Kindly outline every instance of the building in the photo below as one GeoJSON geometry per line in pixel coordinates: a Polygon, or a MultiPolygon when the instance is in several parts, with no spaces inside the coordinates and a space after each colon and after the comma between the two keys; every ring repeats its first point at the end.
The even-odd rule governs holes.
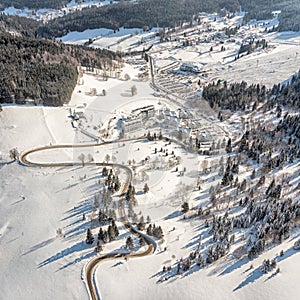
{"type": "Polygon", "coordinates": [[[124,133],[136,131],[142,128],[143,128],[143,123],[141,119],[127,119],[122,121],[122,130],[124,133]]]}
{"type": "Polygon", "coordinates": [[[147,106],[135,109],[131,111],[131,116],[135,118],[142,119],[146,119],[151,118],[155,116],[155,110],[154,105],[151,105],[147,106]]]}
{"type": "Polygon", "coordinates": [[[143,107],[132,110],[130,116],[127,118],[122,120],[121,124],[122,128],[122,130],[124,133],[128,132],[132,132],[143,128],[144,126],[145,120],[153,118],[155,115],[155,109],[154,105],[151,105],[143,107]]]}
{"type": "Polygon", "coordinates": [[[180,70],[183,71],[187,72],[198,73],[200,72],[199,67],[189,63],[182,63],[180,67],[180,70]]]}

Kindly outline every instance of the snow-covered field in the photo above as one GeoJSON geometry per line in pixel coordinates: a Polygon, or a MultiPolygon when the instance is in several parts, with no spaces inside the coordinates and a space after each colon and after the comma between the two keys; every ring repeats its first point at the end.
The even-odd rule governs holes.
{"type": "MultiPolygon", "coordinates": [[[[128,115],[132,109],[152,104],[158,109],[163,106],[175,111],[178,107],[172,99],[155,97],[148,81],[138,81],[139,66],[125,65],[122,75],[129,74],[131,79],[127,81],[114,79],[103,81],[97,76],[84,73],[82,83],[76,86],[68,106],[59,108],[4,106],[0,116],[0,265],[1,299],[89,299],[82,270],[89,259],[95,255],[93,248],[85,243],[86,231],[96,214],[92,212],[95,194],[100,192],[101,168],[93,166],[81,166],[54,168],[25,167],[9,160],[8,151],[16,146],[20,152],[45,145],[94,143],[95,141],[71,126],[70,111],[84,112],[86,120],[83,125],[85,130],[99,136],[99,131],[123,116],[128,115]],[[130,90],[134,84],[138,93],[132,97],[130,90]],[[95,96],[87,95],[94,87],[98,91],[95,96]],[[102,95],[101,90],[106,90],[106,95],[102,95]],[[56,232],[60,227],[62,234],[56,232]]],[[[141,140],[122,144],[109,144],[99,147],[47,150],[29,155],[30,159],[40,162],[55,162],[78,161],[81,154],[90,155],[98,162],[103,162],[107,154],[119,163],[129,164],[129,160],[135,160],[137,166],[135,180],[138,206],[134,208],[138,214],[149,215],[156,224],[162,226],[165,234],[164,241],[153,255],[142,258],[106,262],[99,265],[95,278],[102,299],[200,299],[277,300],[286,299],[295,300],[299,298],[300,288],[298,283],[300,263],[299,251],[291,249],[300,232],[295,231],[284,243],[275,246],[250,262],[247,258],[237,259],[230,254],[202,270],[195,269],[164,281],[161,272],[164,265],[174,268],[180,257],[186,257],[196,246],[200,234],[207,235],[207,230],[200,219],[184,220],[180,208],[183,201],[187,201],[191,207],[207,203],[208,199],[207,191],[215,180],[214,175],[206,175],[201,192],[194,190],[200,169],[206,156],[190,153],[175,143],[141,140]],[[163,161],[162,153],[155,154],[155,148],[162,149],[181,157],[180,170],[187,169],[181,177],[174,167],[168,169],[152,170],[149,165],[163,161]],[[281,271],[277,274],[272,273],[264,274],[259,270],[263,260],[276,257],[281,271]],[[150,190],[148,194],[141,193],[145,182],[140,178],[143,171],[146,176],[150,190]],[[139,162],[149,156],[149,163],[145,165],[139,162]],[[284,257],[278,256],[281,250],[285,251],[284,257]]],[[[225,44],[225,52],[214,50],[208,54],[211,43],[174,49],[171,42],[152,49],[158,68],[161,61],[191,61],[203,64],[208,74],[207,81],[221,79],[236,81],[260,82],[269,86],[287,79],[298,69],[300,35],[296,33],[261,33],[273,47],[269,52],[259,51],[232,62],[237,49],[236,42],[225,44]]],[[[125,49],[142,37],[133,32],[121,31],[114,34],[101,30],[79,34],[72,33],[62,39],[66,42],[82,43],[90,38],[104,36],[94,41],[95,46],[125,49]],[[123,35],[124,41],[116,44],[123,35]]],[[[104,245],[104,252],[123,249],[128,234],[119,222],[120,236],[116,241],[104,245]]],[[[238,131],[228,121],[222,128],[232,136],[238,131]]],[[[219,29],[223,27],[222,20],[210,21],[219,29]]],[[[97,221],[92,231],[96,235],[98,231],[97,221]]],[[[233,20],[237,25],[242,21],[240,17],[233,20]]],[[[121,181],[125,182],[125,174],[120,172],[121,181]]],[[[242,176],[249,176],[246,170],[241,170],[242,176]]],[[[253,33],[258,29],[253,26],[248,33],[253,33]]],[[[108,139],[114,138],[113,129],[108,139]]],[[[237,236],[242,239],[242,233],[237,231],[237,236]]],[[[142,129],[136,135],[142,134],[142,129]]]]}
{"type": "Polygon", "coordinates": [[[111,1],[107,0],[102,1],[98,0],[91,0],[85,1],[81,3],[80,4],[75,2],[75,0],[71,0],[67,5],[67,6],[59,10],[52,9],[46,8],[35,10],[27,9],[29,8],[17,9],[12,6],[7,8],[3,10],[3,13],[7,15],[14,15],[21,16],[34,19],[38,21],[41,21],[46,22],[50,20],[78,10],[82,10],[84,8],[93,6],[97,6],[97,7],[110,4],[111,1]]]}

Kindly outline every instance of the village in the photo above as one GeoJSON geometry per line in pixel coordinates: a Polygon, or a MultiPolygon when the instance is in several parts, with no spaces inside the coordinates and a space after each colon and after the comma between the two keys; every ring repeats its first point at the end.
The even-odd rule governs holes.
{"type": "MultiPolygon", "coordinates": [[[[145,299],[145,290],[149,299],[183,298],[188,299],[265,299],[280,300],[280,292],[286,288],[286,299],[295,300],[299,287],[289,288],[288,280],[295,282],[299,269],[298,259],[299,239],[297,208],[299,201],[299,160],[291,158],[285,165],[267,173],[268,164],[261,166],[258,158],[248,157],[255,154],[256,140],[251,143],[252,148],[246,153],[240,144],[250,131],[262,128],[281,134],[277,126],[289,111],[284,109],[281,117],[276,106],[265,111],[260,102],[257,111],[252,111],[253,106],[240,110],[221,109],[218,105],[211,106],[203,97],[203,89],[209,83],[221,86],[244,80],[250,85],[256,83],[271,88],[274,83],[285,82],[298,70],[300,57],[294,53],[299,49],[300,35],[296,33],[273,33],[278,23],[278,12],[274,12],[273,19],[243,23],[244,12],[239,12],[234,15],[200,14],[198,18],[175,29],[153,28],[149,30],[121,28],[116,32],[104,28],[83,33],[71,32],[57,40],[114,50],[123,54],[123,58],[100,69],[78,65],[78,81],[69,103],[61,107],[46,107],[27,103],[23,110],[15,105],[5,106],[0,116],[2,141],[0,170],[3,181],[0,186],[3,206],[3,220],[12,215],[0,228],[0,252],[4,275],[17,264],[21,270],[7,280],[20,282],[21,291],[36,281],[42,286],[36,293],[38,299],[46,299],[50,292],[56,299],[86,299],[92,295],[88,282],[88,275],[97,295],[102,299],[145,299]],[[263,206],[274,219],[280,210],[288,209],[288,217],[268,223],[268,233],[263,232],[263,218],[260,213],[263,206]],[[290,199],[281,208],[279,199],[265,206],[264,199],[282,184],[282,197],[290,199]],[[290,218],[293,224],[278,237],[281,228],[271,236],[272,226],[278,226],[290,218]],[[12,148],[20,155],[20,161],[10,161],[9,154],[12,148]],[[34,219],[40,226],[32,225],[34,219]]],[[[17,299],[21,295],[3,282],[6,299],[17,299]]],[[[277,158],[266,146],[265,156],[277,158]]],[[[269,147],[274,139],[268,138],[269,147]]],[[[24,299],[30,299],[28,292],[24,299]]]]}

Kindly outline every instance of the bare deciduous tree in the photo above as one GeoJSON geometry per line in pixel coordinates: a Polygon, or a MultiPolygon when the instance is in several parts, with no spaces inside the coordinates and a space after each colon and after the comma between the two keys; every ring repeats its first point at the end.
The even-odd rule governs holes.
{"type": "Polygon", "coordinates": [[[85,160],[85,156],[82,152],[78,157],[79,161],[80,160],[82,164],[82,166],[84,166],[85,160]]]}

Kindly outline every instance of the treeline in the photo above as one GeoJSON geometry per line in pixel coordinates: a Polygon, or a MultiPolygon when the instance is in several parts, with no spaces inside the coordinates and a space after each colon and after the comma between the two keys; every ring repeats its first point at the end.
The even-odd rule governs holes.
{"type": "Polygon", "coordinates": [[[63,7],[68,3],[71,1],[67,0],[1,0],[0,6],[0,10],[2,10],[8,7],[12,6],[18,9],[27,8],[32,9],[36,9],[49,8],[58,9],[63,7]]]}
{"type": "Polygon", "coordinates": [[[55,37],[62,36],[71,31],[83,31],[87,29],[91,29],[104,27],[116,30],[121,27],[133,28],[138,27],[138,28],[167,27],[179,26],[184,21],[189,22],[200,12],[218,12],[224,8],[232,12],[237,11],[239,7],[238,0],[216,0],[212,1],[202,0],[163,0],[146,0],[135,2],[122,2],[115,4],[99,7],[86,8],[81,11],[77,11],[56,19],[52,20],[44,26],[39,29],[38,35],[45,37],[55,37]]]}
{"type": "MultiPolygon", "coordinates": [[[[271,89],[267,89],[265,85],[253,84],[248,86],[246,82],[242,81],[241,83],[232,83],[228,85],[226,81],[223,82],[219,79],[217,83],[213,82],[204,87],[203,92],[203,98],[208,101],[211,107],[215,109],[225,110],[227,109],[233,111],[249,109],[255,110],[259,103],[264,103],[264,110],[269,110],[273,107],[277,107],[277,113],[280,114],[283,106],[298,108],[300,108],[300,70],[298,73],[294,74],[288,82],[284,84],[274,84],[271,89]]],[[[219,117],[223,114],[220,112],[219,117]]]]}
{"type": "Polygon", "coordinates": [[[88,67],[96,67],[101,69],[103,66],[112,65],[112,60],[117,59],[117,55],[110,51],[70,45],[65,45],[59,42],[47,40],[39,40],[28,37],[15,37],[6,33],[0,33],[0,71],[2,75],[0,83],[0,103],[15,103],[20,104],[25,103],[27,99],[31,99],[38,103],[42,103],[45,105],[58,106],[68,102],[76,84],[78,76],[77,71],[77,66],[81,64],[88,67]]]}
{"type": "Polygon", "coordinates": [[[277,104],[280,109],[280,106],[288,106],[298,108],[300,108],[300,70],[299,72],[293,75],[290,81],[283,85],[280,84],[274,85],[270,93],[272,96],[268,101],[267,106],[268,104],[268,108],[274,107],[277,104]]]}
{"type": "Polygon", "coordinates": [[[266,100],[267,90],[265,86],[260,86],[260,84],[253,84],[248,86],[246,82],[242,81],[241,83],[233,83],[228,85],[226,81],[222,82],[219,80],[217,83],[213,82],[204,87],[203,92],[203,98],[207,100],[212,108],[217,109],[228,109],[232,111],[240,110],[244,110],[250,107],[250,105],[253,105],[253,109],[255,109],[258,103],[266,100]]]}

